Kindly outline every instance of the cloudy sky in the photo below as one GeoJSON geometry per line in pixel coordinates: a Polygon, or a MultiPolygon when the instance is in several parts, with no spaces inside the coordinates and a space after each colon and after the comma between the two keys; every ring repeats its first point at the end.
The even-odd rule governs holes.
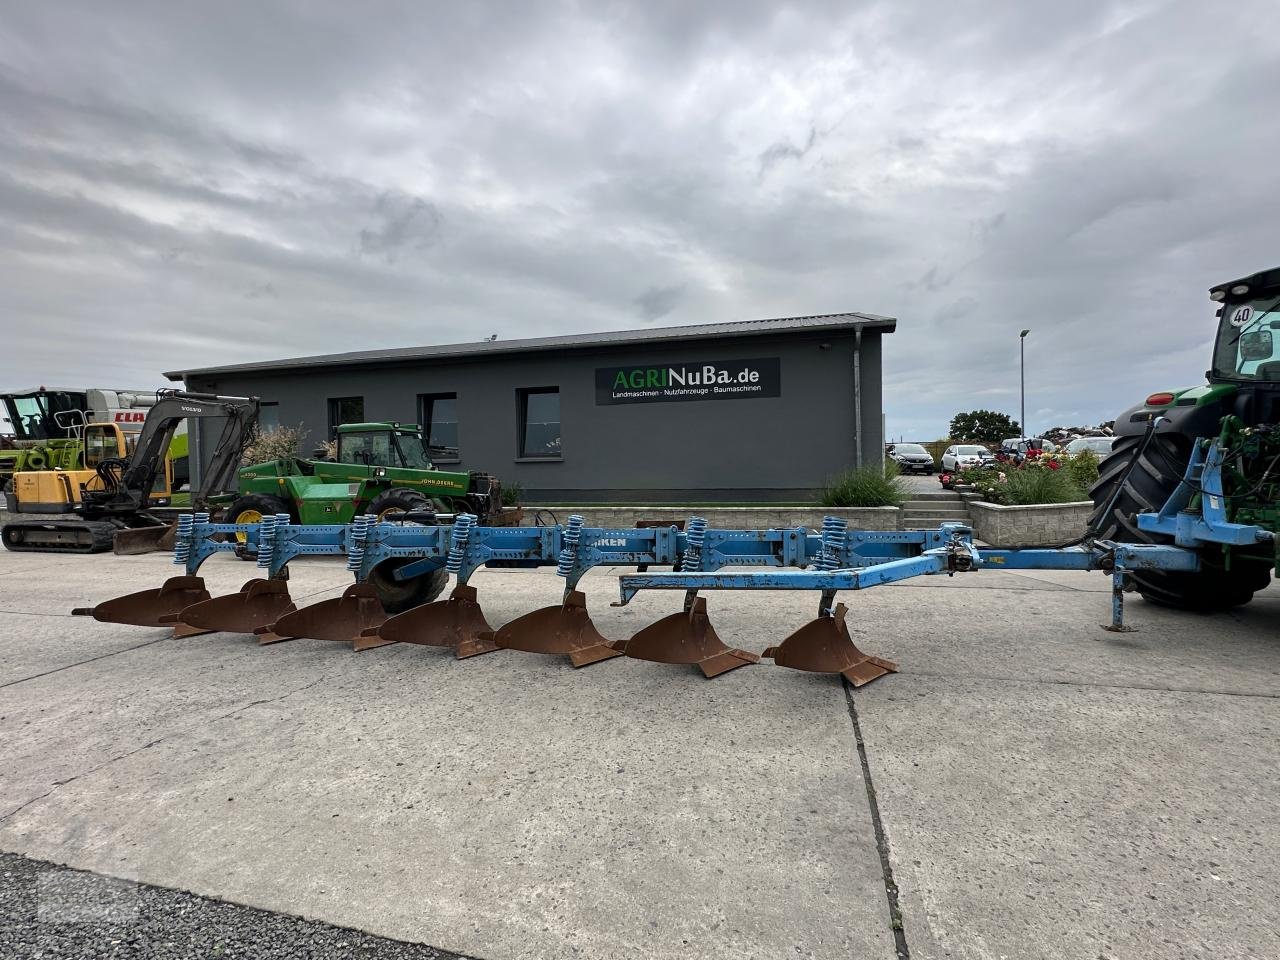
{"type": "Polygon", "coordinates": [[[1274,0],[1152,2],[843,2],[786,5],[749,0],[546,3],[4,2],[0,23],[0,384],[160,385],[163,369],[352,349],[857,310],[899,317],[899,332],[886,340],[888,426],[892,435],[940,436],[954,411],[981,405],[1017,414],[1017,330],[1027,326],[1030,427],[1107,419],[1148,391],[1198,382],[1207,364],[1212,324],[1208,285],[1280,263],[1280,41],[1274,0]]]}

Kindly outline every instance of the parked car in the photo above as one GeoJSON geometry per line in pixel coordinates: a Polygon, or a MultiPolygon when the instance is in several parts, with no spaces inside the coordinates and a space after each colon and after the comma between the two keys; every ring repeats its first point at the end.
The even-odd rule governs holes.
{"type": "Polygon", "coordinates": [[[1042,453],[1053,453],[1059,449],[1057,445],[1051,441],[1041,438],[1019,438],[1015,437],[1002,440],[1000,447],[1001,451],[1011,455],[1025,455],[1029,449],[1035,449],[1042,453]]]}
{"type": "Polygon", "coordinates": [[[1115,441],[1114,437],[1098,436],[1100,437],[1078,437],[1067,443],[1064,449],[1067,454],[1073,456],[1086,450],[1092,453],[1100,460],[1110,455],[1115,441]]]}
{"type": "Polygon", "coordinates": [[[888,451],[888,456],[897,463],[901,472],[921,472],[929,476],[934,472],[936,465],[933,457],[922,445],[914,443],[899,443],[891,445],[888,451]]]}
{"type": "Polygon", "coordinates": [[[941,457],[941,466],[944,471],[953,472],[969,468],[993,464],[995,460],[994,455],[985,447],[974,444],[961,444],[948,447],[941,457]]]}

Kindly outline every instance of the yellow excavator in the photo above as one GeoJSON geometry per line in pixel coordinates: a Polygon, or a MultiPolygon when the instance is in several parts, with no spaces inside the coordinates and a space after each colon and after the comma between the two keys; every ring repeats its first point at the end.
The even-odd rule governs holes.
{"type": "MultiPolygon", "coordinates": [[[[99,465],[110,459],[128,460],[134,454],[139,434],[131,432],[126,434],[116,422],[89,423],[82,429],[81,469],[27,470],[13,474],[12,491],[8,496],[8,509],[15,513],[32,514],[69,514],[81,503],[84,490],[103,490],[103,481],[98,472],[99,465]]],[[[179,435],[163,460],[163,469],[156,473],[151,492],[152,504],[159,506],[180,505],[172,501],[185,498],[175,493],[174,462],[186,456],[186,451],[177,448],[186,444],[186,434],[179,435]]]]}

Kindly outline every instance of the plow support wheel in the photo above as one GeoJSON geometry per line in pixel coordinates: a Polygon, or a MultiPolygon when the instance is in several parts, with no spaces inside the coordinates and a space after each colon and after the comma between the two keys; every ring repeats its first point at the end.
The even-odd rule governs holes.
{"type": "Polygon", "coordinates": [[[157,627],[174,624],[179,635],[187,634],[174,620],[186,607],[211,599],[201,576],[177,576],[167,579],[161,587],[142,591],[108,600],[91,608],[75,608],[72,615],[90,616],[101,622],[157,627]]]}
{"type": "Polygon", "coordinates": [[[446,600],[429,603],[389,618],[374,630],[367,630],[357,641],[355,649],[360,650],[396,642],[455,648],[458,659],[495,651],[498,647],[492,640],[493,632],[478,603],[476,589],[469,585],[457,585],[446,600]]]}
{"type": "Polygon", "coordinates": [[[257,629],[274,623],[286,614],[295,610],[285,581],[276,579],[251,579],[236,593],[212,598],[185,608],[176,619],[192,627],[211,632],[254,633],[257,629]]]}
{"type": "Polygon", "coordinates": [[[736,668],[759,662],[760,657],[754,653],[726,646],[718,636],[707,616],[705,599],[699,596],[688,611],[670,615],[659,620],[635,634],[630,640],[617,646],[629,657],[663,663],[697,665],[708,679],[736,668]]]}
{"type": "Polygon", "coordinates": [[[363,631],[379,627],[387,618],[373,587],[367,584],[354,584],[345,590],[341,597],[324,600],[286,614],[274,623],[255,631],[260,645],[298,638],[357,643],[363,631]]]}
{"type": "Polygon", "coordinates": [[[499,648],[551,655],[567,655],[576,668],[621,655],[621,651],[612,648],[604,636],[600,634],[589,617],[584,594],[579,591],[571,591],[561,605],[538,609],[507,623],[494,634],[493,638],[499,648]]]}
{"type": "Polygon", "coordinates": [[[841,674],[856,688],[888,673],[897,672],[897,666],[894,662],[865,654],[853,642],[846,623],[847,607],[840,602],[830,617],[820,617],[794,632],[779,645],[766,650],[762,656],[774,659],[776,665],[811,672],[841,674]]]}

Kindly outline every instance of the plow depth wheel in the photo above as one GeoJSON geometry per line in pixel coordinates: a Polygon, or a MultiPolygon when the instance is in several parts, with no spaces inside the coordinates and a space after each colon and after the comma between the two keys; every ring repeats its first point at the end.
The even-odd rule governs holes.
{"type": "Polygon", "coordinates": [[[395,580],[394,572],[404,566],[418,561],[411,558],[393,558],[380,564],[371,571],[367,581],[375,590],[385,612],[389,614],[398,614],[433,601],[442,593],[448,582],[448,573],[442,566],[417,577],[407,580],[395,580]]]}

